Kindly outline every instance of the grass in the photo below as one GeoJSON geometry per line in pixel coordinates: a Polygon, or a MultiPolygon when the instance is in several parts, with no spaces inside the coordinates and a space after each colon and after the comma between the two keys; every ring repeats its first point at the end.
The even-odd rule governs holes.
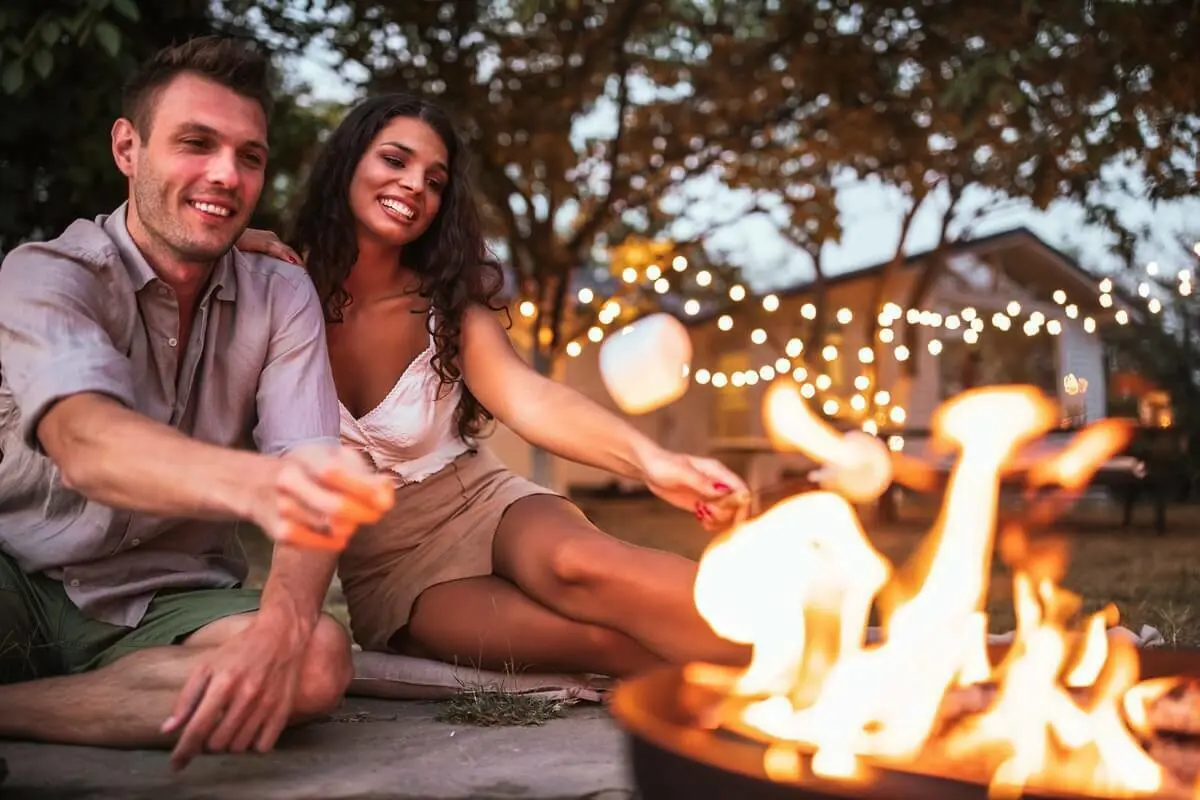
{"type": "Polygon", "coordinates": [[[567,708],[574,704],[574,700],[548,698],[536,695],[510,693],[496,688],[481,686],[467,686],[452,698],[442,702],[443,708],[435,717],[436,721],[454,724],[487,727],[510,726],[536,726],[562,716],[567,708]]]}

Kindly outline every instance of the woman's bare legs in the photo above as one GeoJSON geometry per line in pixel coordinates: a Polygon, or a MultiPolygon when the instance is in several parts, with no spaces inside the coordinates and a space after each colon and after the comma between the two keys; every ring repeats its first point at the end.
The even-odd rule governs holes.
{"type": "Polygon", "coordinates": [[[520,499],[508,509],[498,528],[493,547],[495,574],[508,579],[537,602],[569,619],[618,631],[669,662],[707,661],[738,666],[749,662],[749,648],[717,638],[695,609],[692,593],[698,564],[679,555],[626,543],[598,530],[577,507],[559,496],[537,495],[520,499]]]}
{"type": "Polygon", "coordinates": [[[515,670],[574,673],[591,672],[617,677],[633,674],[664,663],[624,634],[607,628],[571,620],[537,603],[508,581],[494,575],[453,581],[430,587],[419,596],[406,629],[390,644],[400,652],[494,671],[515,670]]]}

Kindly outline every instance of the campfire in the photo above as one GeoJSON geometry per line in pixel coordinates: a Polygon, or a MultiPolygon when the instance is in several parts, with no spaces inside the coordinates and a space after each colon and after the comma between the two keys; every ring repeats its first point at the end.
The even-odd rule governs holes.
{"type": "MultiPolygon", "coordinates": [[[[616,711],[636,738],[654,745],[675,766],[705,764],[706,780],[661,796],[757,796],[745,786],[716,790],[715,766],[761,779],[778,796],[935,797],[952,785],[989,797],[1198,797],[1187,739],[1200,731],[1193,682],[1163,672],[1150,679],[1135,644],[1109,632],[1118,620],[1114,606],[1084,616],[1079,599],[1059,585],[1067,562],[1063,546],[1034,534],[1086,486],[1092,472],[1126,445],[1131,429],[1120,421],[1106,420],[1080,431],[1065,448],[1035,460],[1024,454],[1058,423],[1054,404],[1032,387],[997,387],[966,392],[943,405],[932,420],[936,442],[953,461],[940,517],[908,563],[894,565],[871,545],[848,499],[877,496],[893,477],[882,444],[861,435],[842,436],[813,415],[793,384],[773,384],[764,403],[767,427],[777,444],[807,453],[823,464],[824,485],[838,488],[795,495],[714,539],[702,557],[695,586],[695,606],[717,634],[752,647],[753,659],[744,671],[693,663],[674,676],[655,676],[618,692],[616,711]],[[1016,628],[1012,643],[1002,652],[988,646],[986,602],[996,552],[1011,573],[1016,628]],[[1028,487],[1020,515],[999,525],[1001,481],[1016,474],[1028,487]]],[[[665,780],[664,763],[657,763],[652,784],[665,780]]],[[[1184,655],[1174,654],[1184,670],[1196,669],[1184,655]]]]}

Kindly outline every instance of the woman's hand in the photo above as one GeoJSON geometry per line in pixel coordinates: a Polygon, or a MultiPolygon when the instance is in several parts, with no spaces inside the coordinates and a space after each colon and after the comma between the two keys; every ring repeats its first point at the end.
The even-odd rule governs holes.
{"type": "Polygon", "coordinates": [[[657,496],[679,508],[693,511],[706,530],[714,532],[722,530],[745,519],[749,509],[749,491],[740,477],[716,460],[662,450],[658,450],[643,459],[642,467],[645,481],[649,489],[657,496]]]}
{"type": "Polygon", "coordinates": [[[277,236],[274,232],[249,228],[244,231],[235,244],[238,249],[244,252],[257,253],[263,254],[298,265],[303,265],[301,258],[277,236]]]}

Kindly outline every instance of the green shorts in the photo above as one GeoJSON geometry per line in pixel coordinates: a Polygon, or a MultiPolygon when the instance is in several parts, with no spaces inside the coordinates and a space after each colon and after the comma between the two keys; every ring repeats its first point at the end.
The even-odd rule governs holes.
{"type": "Polygon", "coordinates": [[[7,555],[0,553],[0,684],[81,672],[102,667],[140,649],[178,644],[190,634],[218,619],[258,610],[261,591],[241,588],[161,591],[152,601],[140,624],[133,628],[112,625],[87,616],[69,599],[61,582],[39,574],[27,574],[7,555]]]}

